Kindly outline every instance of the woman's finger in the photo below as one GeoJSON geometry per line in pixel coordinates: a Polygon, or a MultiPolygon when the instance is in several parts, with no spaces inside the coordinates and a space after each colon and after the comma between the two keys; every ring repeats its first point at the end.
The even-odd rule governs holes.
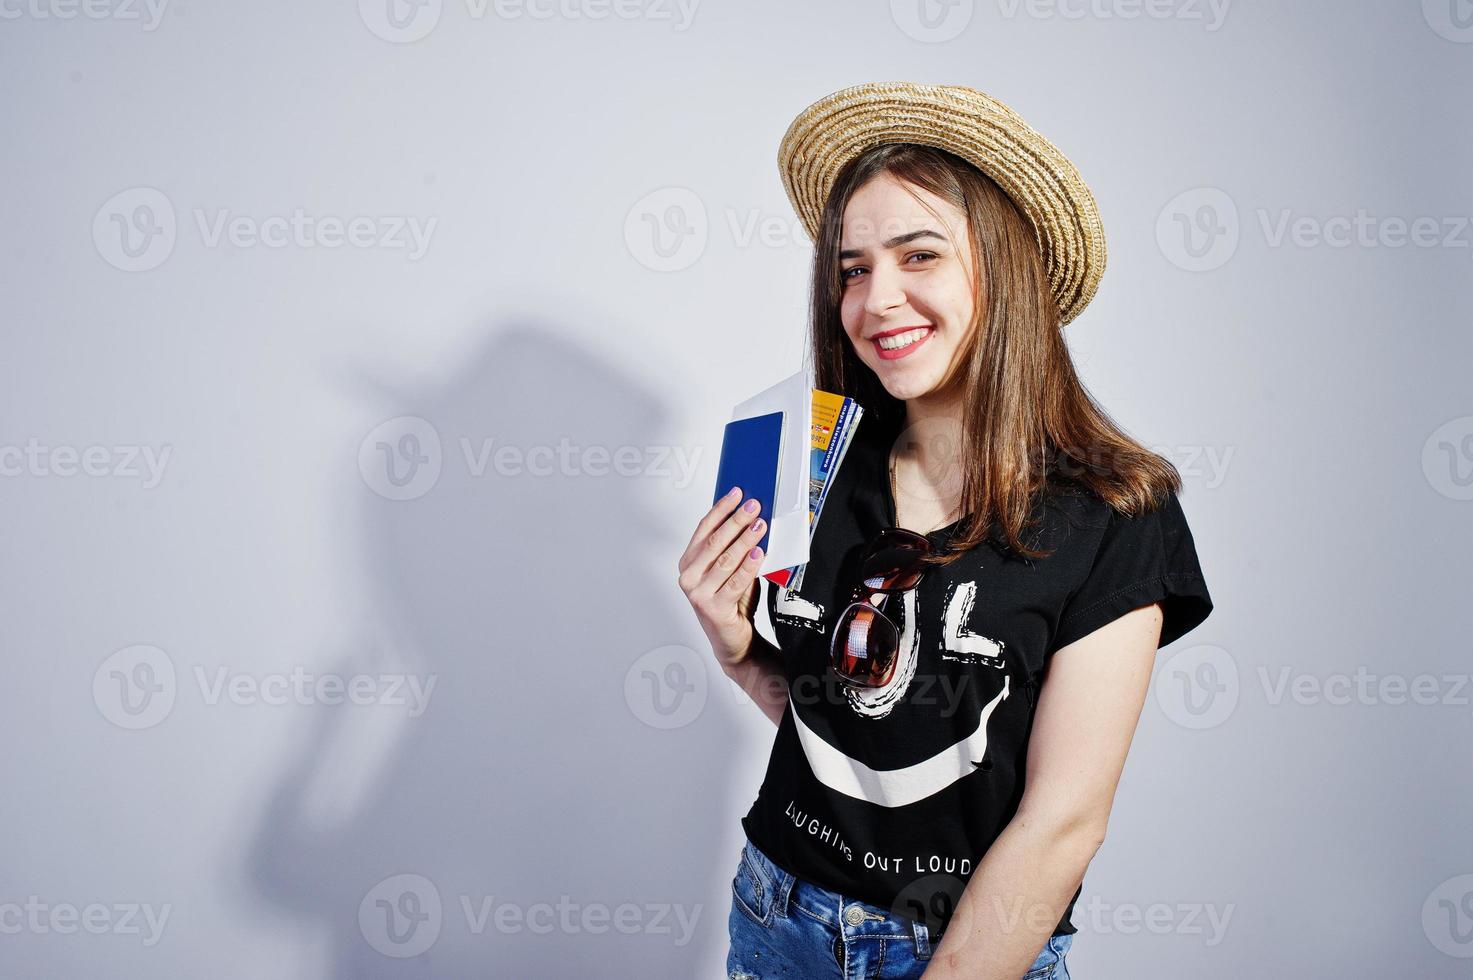
{"type": "Polygon", "coordinates": [[[735,487],[725,495],[717,500],[699,522],[690,540],[679,561],[679,568],[683,572],[701,550],[711,533],[735,510],[742,499],[741,488],[735,487]]]}
{"type": "Polygon", "coordinates": [[[757,546],[767,522],[759,519],[747,528],[727,550],[726,555],[731,570],[725,580],[717,586],[714,597],[719,604],[734,603],[745,597],[762,563],[763,551],[757,546]]]}
{"type": "Polygon", "coordinates": [[[730,564],[713,584],[705,581],[710,571],[719,563],[734,541],[757,519],[760,512],[760,501],[749,499],[717,525],[699,541],[693,542],[697,549],[687,563],[682,566],[680,580],[687,593],[693,588],[699,588],[708,594],[722,583],[736,565],[730,564]]]}

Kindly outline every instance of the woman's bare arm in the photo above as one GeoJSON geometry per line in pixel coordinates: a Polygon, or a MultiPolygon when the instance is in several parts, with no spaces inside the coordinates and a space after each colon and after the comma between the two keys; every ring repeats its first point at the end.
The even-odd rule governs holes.
{"type": "Polygon", "coordinates": [[[1029,745],[1024,795],[1015,816],[985,854],[966,887],[925,977],[930,980],[1015,980],[1026,972],[1055,928],[1104,837],[1116,789],[1147,692],[1163,619],[1159,603],[1135,609],[1054,653],[1041,693],[1029,745]]]}
{"type": "Polygon", "coordinates": [[[743,656],[730,662],[721,660],[723,671],[746,692],[773,723],[779,726],[788,700],[788,684],[780,650],[754,630],[751,644],[743,656]]]}

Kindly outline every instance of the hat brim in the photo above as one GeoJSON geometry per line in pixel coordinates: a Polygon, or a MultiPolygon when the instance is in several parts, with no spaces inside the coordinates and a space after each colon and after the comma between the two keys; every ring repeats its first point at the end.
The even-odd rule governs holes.
{"type": "Polygon", "coordinates": [[[1010,196],[1033,226],[1062,325],[1074,319],[1093,298],[1106,266],[1106,243],[1095,199],[1074,166],[1051,142],[1029,126],[1011,108],[984,93],[966,87],[904,83],[869,83],[840,90],[813,103],[793,120],[779,145],[778,162],[785,191],[811,239],[816,241],[821,213],[839,173],[849,162],[876,145],[912,143],[943,149],[969,162],[991,178],[1010,196]]]}

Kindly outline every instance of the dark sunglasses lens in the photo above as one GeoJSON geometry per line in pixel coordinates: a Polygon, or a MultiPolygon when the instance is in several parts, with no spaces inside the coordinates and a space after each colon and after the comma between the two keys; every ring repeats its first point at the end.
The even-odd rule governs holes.
{"type": "Polygon", "coordinates": [[[904,531],[892,531],[878,537],[868,551],[860,569],[860,580],[871,590],[907,591],[917,586],[924,568],[923,557],[929,552],[929,542],[922,537],[904,531]]]}
{"type": "Polygon", "coordinates": [[[849,607],[838,622],[834,635],[833,668],[840,677],[849,683],[865,687],[877,687],[888,683],[893,674],[898,650],[899,638],[893,623],[868,604],[859,603],[849,607]]]}

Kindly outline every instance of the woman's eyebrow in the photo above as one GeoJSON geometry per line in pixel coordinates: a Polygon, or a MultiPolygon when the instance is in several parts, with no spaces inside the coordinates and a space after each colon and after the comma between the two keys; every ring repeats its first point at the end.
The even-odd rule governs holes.
{"type": "MultiPolygon", "coordinates": [[[[928,236],[946,242],[945,237],[929,228],[920,230],[896,236],[882,243],[882,248],[891,249],[928,236]]],[[[839,255],[840,259],[859,258],[864,254],[862,250],[849,249],[840,251],[839,255]]]]}

